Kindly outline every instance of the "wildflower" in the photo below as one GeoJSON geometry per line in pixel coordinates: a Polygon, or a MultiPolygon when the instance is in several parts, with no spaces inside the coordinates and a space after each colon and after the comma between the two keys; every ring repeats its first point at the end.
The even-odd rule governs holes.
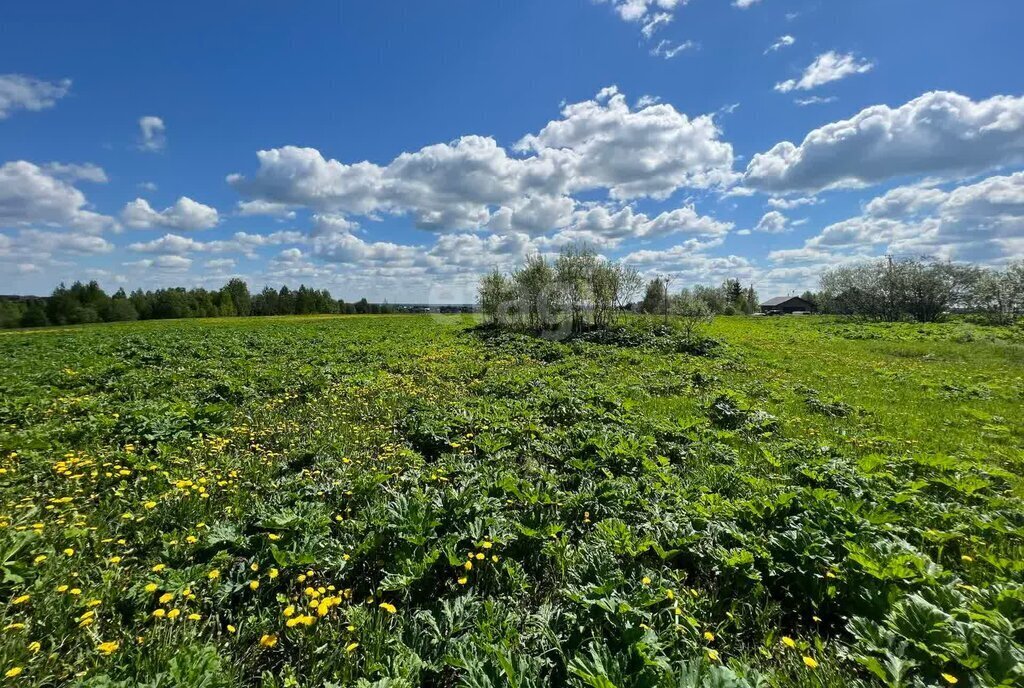
{"type": "Polygon", "coordinates": [[[311,626],[316,621],[315,617],[307,615],[300,615],[289,619],[285,624],[289,628],[299,625],[311,626]]]}
{"type": "Polygon", "coordinates": [[[201,616],[200,614],[196,613],[192,613],[187,616],[188,620],[195,621],[200,621],[202,617],[201,616]]]}
{"type": "Polygon", "coordinates": [[[475,557],[478,560],[483,560],[485,556],[484,553],[480,552],[476,554],[475,557]]]}
{"type": "Polygon", "coordinates": [[[145,586],[144,590],[149,593],[155,592],[158,588],[157,584],[153,583],[150,583],[145,586]]]}
{"type": "Polygon", "coordinates": [[[34,562],[35,564],[39,564],[43,562],[48,558],[47,555],[40,555],[36,557],[35,556],[34,562]]]}
{"type": "Polygon", "coordinates": [[[165,610],[161,608],[157,608],[159,609],[154,610],[152,614],[154,617],[158,618],[162,618],[166,616],[166,610],[165,610]]]}
{"type": "Polygon", "coordinates": [[[260,585],[259,581],[257,580],[251,580],[249,583],[249,588],[254,591],[258,589],[260,585]]]}
{"type": "Polygon", "coordinates": [[[180,616],[180,610],[175,608],[168,611],[167,616],[168,619],[174,619],[180,616]]]}
{"type": "Polygon", "coordinates": [[[109,655],[118,650],[119,648],[119,643],[115,641],[108,641],[101,644],[97,646],[97,651],[104,655],[109,655]]]}
{"type": "Polygon", "coordinates": [[[118,556],[114,556],[109,559],[109,562],[113,564],[117,564],[121,562],[122,561],[122,557],[118,556]]]}
{"type": "Polygon", "coordinates": [[[814,669],[818,667],[818,662],[813,658],[809,656],[803,656],[803,663],[810,669],[814,669]]]}
{"type": "MultiPolygon", "coordinates": [[[[277,534],[273,533],[269,533],[267,538],[271,541],[277,541],[281,539],[281,536],[277,534]]],[[[275,637],[275,641],[276,643],[276,639],[275,637]]]]}
{"type": "Polygon", "coordinates": [[[713,642],[715,640],[715,636],[712,632],[708,631],[705,631],[703,635],[704,639],[709,642],[713,642]]]}
{"type": "Polygon", "coordinates": [[[166,604],[174,599],[174,593],[165,593],[161,595],[158,601],[161,604],[166,604]]]}
{"type": "Polygon", "coordinates": [[[250,570],[254,572],[258,572],[259,568],[258,564],[254,562],[249,566],[250,570]]]}
{"type": "Polygon", "coordinates": [[[641,581],[644,586],[647,586],[651,584],[651,580],[648,576],[644,576],[641,581]]]}
{"type": "Polygon", "coordinates": [[[41,645],[38,641],[34,641],[29,644],[27,648],[32,654],[38,653],[41,649],[41,645]]]}
{"type": "Polygon", "coordinates": [[[12,602],[12,604],[17,605],[23,604],[29,601],[30,595],[26,594],[15,598],[12,602]]]}
{"type": "Polygon", "coordinates": [[[267,648],[273,648],[277,643],[278,639],[276,635],[270,634],[264,634],[260,639],[260,645],[267,648]]]}
{"type": "Polygon", "coordinates": [[[457,579],[457,581],[460,585],[464,585],[467,584],[468,580],[467,576],[462,576],[457,579]]]}
{"type": "Polygon", "coordinates": [[[968,555],[961,555],[961,560],[966,563],[969,563],[974,561],[973,557],[972,557],[968,555]]]}
{"type": "Polygon", "coordinates": [[[493,543],[489,541],[484,541],[481,546],[484,549],[491,549],[493,545],[493,543]]]}
{"type": "Polygon", "coordinates": [[[379,605],[379,608],[383,609],[390,614],[394,614],[397,612],[397,608],[393,605],[386,602],[384,602],[379,605]]]}
{"type": "Polygon", "coordinates": [[[791,637],[787,636],[783,636],[780,641],[787,647],[792,649],[796,647],[796,643],[791,637]]]}
{"type": "Polygon", "coordinates": [[[279,571],[275,568],[271,568],[268,572],[268,578],[272,580],[277,578],[279,575],[279,571]]]}
{"type": "Polygon", "coordinates": [[[74,555],[75,551],[73,548],[67,548],[63,550],[64,554],[69,557],[74,555]]]}
{"type": "Polygon", "coordinates": [[[23,670],[23,668],[19,666],[15,666],[5,672],[5,676],[8,678],[13,678],[21,674],[23,670]]]}
{"type": "Polygon", "coordinates": [[[166,564],[159,564],[155,565],[151,568],[151,572],[158,573],[162,571],[166,568],[166,564]]]}
{"type": "Polygon", "coordinates": [[[940,673],[941,677],[949,684],[952,685],[958,683],[958,678],[950,674],[946,673],[940,673]]]}
{"type": "Polygon", "coordinates": [[[472,570],[473,566],[473,564],[471,560],[467,560],[464,564],[463,566],[466,571],[472,570]]]}
{"type": "Polygon", "coordinates": [[[56,590],[58,593],[62,593],[68,591],[69,587],[68,585],[64,584],[57,586],[56,590]]]}
{"type": "Polygon", "coordinates": [[[143,504],[145,509],[152,509],[156,507],[157,503],[153,501],[147,501],[147,502],[143,504]]]}
{"type": "Polygon", "coordinates": [[[226,628],[228,632],[234,634],[237,630],[235,626],[230,624],[228,624],[226,628]]]}
{"type": "Polygon", "coordinates": [[[716,662],[720,661],[719,653],[715,650],[709,648],[705,650],[708,657],[710,661],[716,662]]]}
{"type": "Polygon", "coordinates": [[[219,578],[220,577],[220,573],[218,569],[212,569],[208,574],[208,578],[211,580],[215,580],[219,578]]]}

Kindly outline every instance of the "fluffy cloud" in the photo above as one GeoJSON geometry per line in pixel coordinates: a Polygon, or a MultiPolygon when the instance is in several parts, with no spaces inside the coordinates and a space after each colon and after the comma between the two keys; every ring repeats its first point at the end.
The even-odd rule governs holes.
{"type": "Polygon", "coordinates": [[[91,163],[79,164],[49,163],[43,166],[44,171],[51,175],[71,182],[76,181],[83,181],[95,183],[105,183],[109,180],[104,170],[100,167],[91,163]]]}
{"type": "Polygon", "coordinates": [[[136,229],[165,228],[179,230],[198,230],[211,228],[218,224],[219,218],[217,210],[186,197],[181,197],[175,204],[161,211],[155,211],[145,199],[139,198],[126,204],[121,214],[121,221],[128,227],[136,229]]]}
{"type": "Polygon", "coordinates": [[[880,105],[866,108],[850,119],[832,123],[810,132],[799,146],[787,141],[776,144],[771,150],[754,156],[747,168],[744,180],[746,186],[769,192],[814,192],[833,187],[867,185],[902,176],[932,174],[970,174],[1021,162],[1024,158],[1024,98],[1001,95],[977,102],[953,92],[930,92],[896,108],[880,105]]]}
{"type": "Polygon", "coordinates": [[[163,272],[171,272],[176,273],[187,272],[192,266],[193,260],[186,257],[174,255],[164,255],[151,259],[145,259],[124,263],[125,266],[143,269],[152,269],[163,272]]]}
{"type": "Polygon", "coordinates": [[[7,162],[0,167],[0,227],[13,227],[33,225],[61,226],[93,232],[98,232],[115,224],[113,219],[87,209],[88,205],[84,194],[59,176],[66,176],[59,171],[55,173],[32,163],[24,161],[7,162]]]}
{"type": "Polygon", "coordinates": [[[852,54],[841,54],[834,51],[829,51],[817,57],[804,71],[800,79],[791,79],[775,84],[775,90],[785,93],[795,90],[810,90],[828,83],[839,80],[851,75],[865,73],[873,69],[874,64],[866,60],[860,60],[852,54]]]}
{"type": "Polygon", "coordinates": [[[7,118],[10,114],[18,110],[37,111],[53,107],[57,100],[66,96],[70,89],[72,81],[68,79],[52,82],[41,80],[28,76],[16,74],[1,74],[0,79],[0,120],[7,118]]]}
{"type": "Polygon", "coordinates": [[[290,146],[257,152],[259,167],[251,178],[233,173],[227,181],[244,195],[266,207],[310,207],[324,214],[373,216],[380,214],[411,215],[417,226],[434,231],[489,230],[540,234],[566,228],[577,204],[570,194],[599,190],[618,201],[644,197],[665,198],[680,188],[705,188],[725,185],[734,181],[732,147],[719,139],[720,133],[711,115],[689,118],[668,104],[648,103],[633,110],[615,87],[608,87],[591,100],[565,106],[560,118],[516,143],[514,156],[488,137],[465,136],[450,143],[436,144],[400,155],[384,166],[366,161],[350,164],[326,158],[316,149],[290,146]]]}
{"type": "Polygon", "coordinates": [[[692,205],[661,213],[652,218],[645,214],[636,212],[629,206],[616,210],[600,206],[576,212],[570,231],[574,232],[573,238],[597,244],[615,244],[624,238],[652,239],[675,235],[687,235],[697,237],[722,237],[733,228],[732,223],[721,222],[707,216],[700,216],[692,205]]]}
{"type": "Polygon", "coordinates": [[[734,6],[741,9],[746,9],[761,1],[759,0],[734,0],[733,5],[734,6]]]}
{"type": "Polygon", "coordinates": [[[597,0],[601,2],[610,2],[623,20],[633,22],[644,20],[649,21],[650,15],[659,13],[668,14],[679,6],[685,4],[687,0],[597,0]]]}
{"type": "Polygon", "coordinates": [[[784,35],[780,37],[764,51],[766,54],[791,46],[795,43],[795,38],[790,35],[784,35]]]}
{"type": "Polygon", "coordinates": [[[156,152],[164,149],[166,145],[166,127],[164,121],[159,117],[150,115],[141,117],[138,122],[140,130],[140,134],[141,138],[139,146],[141,150],[151,152],[156,152]]]}
{"type": "Polygon", "coordinates": [[[264,215],[286,219],[293,219],[296,213],[285,204],[256,200],[254,201],[240,201],[237,206],[239,215],[246,216],[251,216],[264,215]]]}
{"type": "Polygon", "coordinates": [[[947,191],[927,186],[898,187],[866,204],[863,214],[828,226],[798,249],[774,252],[769,256],[776,261],[810,260],[815,261],[834,261],[845,257],[875,254],[881,251],[914,255],[930,255],[945,259],[985,262],[999,262],[1013,256],[1013,250],[1024,238],[1024,171],[1006,176],[995,176],[947,191]]]}
{"type": "Polygon", "coordinates": [[[776,210],[772,210],[763,215],[753,231],[764,233],[777,234],[786,232],[788,220],[782,213],[776,210]]]}

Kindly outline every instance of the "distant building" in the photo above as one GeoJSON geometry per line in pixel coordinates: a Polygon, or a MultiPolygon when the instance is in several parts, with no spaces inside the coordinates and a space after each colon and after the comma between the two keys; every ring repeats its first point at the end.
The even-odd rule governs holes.
{"type": "Polygon", "coordinates": [[[789,314],[799,312],[813,312],[815,309],[814,304],[802,298],[794,296],[788,297],[776,297],[768,300],[760,305],[761,311],[764,315],[785,314],[789,314]]]}

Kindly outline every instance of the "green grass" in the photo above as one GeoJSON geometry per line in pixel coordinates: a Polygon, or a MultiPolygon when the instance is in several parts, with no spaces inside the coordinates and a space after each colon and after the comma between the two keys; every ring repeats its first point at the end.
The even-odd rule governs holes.
{"type": "Polygon", "coordinates": [[[481,337],[466,317],[371,316],[167,321],[0,333],[0,671],[11,684],[117,686],[355,685],[682,686],[1020,685],[1024,678],[1024,423],[1024,337],[1020,330],[964,325],[877,325],[818,318],[719,318],[708,333],[721,343],[705,356],[676,353],[671,339],[649,338],[634,346],[541,340],[513,333],[481,337]]]}

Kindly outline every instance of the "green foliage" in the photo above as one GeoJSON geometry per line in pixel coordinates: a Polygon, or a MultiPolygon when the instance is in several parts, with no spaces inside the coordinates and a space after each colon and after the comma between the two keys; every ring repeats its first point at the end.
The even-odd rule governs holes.
{"type": "Polygon", "coordinates": [[[361,318],[356,317],[140,322],[0,334],[0,670],[24,685],[135,686],[452,686],[718,688],[881,686],[1019,686],[1024,680],[1024,482],[1020,479],[1023,342],[1016,330],[958,323],[857,325],[829,319],[719,318],[695,341],[676,322],[638,317],[556,341],[517,332],[471,328],[462,318],[361,318]]]}

